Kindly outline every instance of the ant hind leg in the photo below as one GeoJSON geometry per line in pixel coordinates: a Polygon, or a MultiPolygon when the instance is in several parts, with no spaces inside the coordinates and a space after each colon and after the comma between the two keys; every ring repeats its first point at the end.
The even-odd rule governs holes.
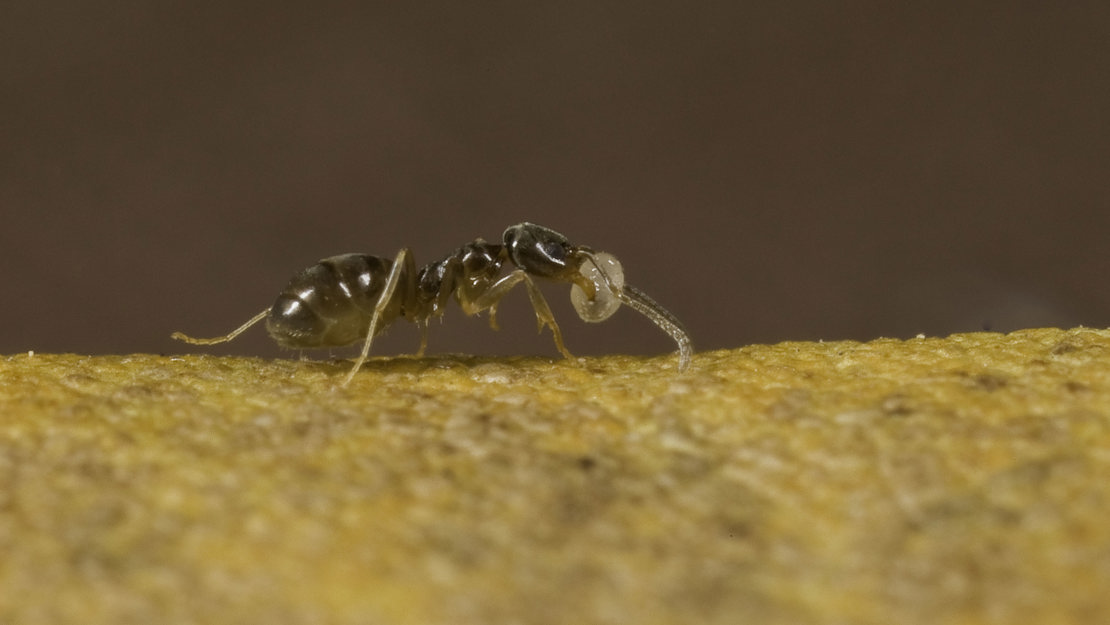
{"type": "Polygon", "coordinates": [[[346,387],[367,359],[374,336],[379,330],[379,325],[386,310],[392,301],[398,286],[403,278],[408,281],[405,287],[405,294],[410,293],[414,288],[412,282],[414,276],[413,263],[410,252],[407,248],[402,248],[394,260],[388,277],[373,311],[367,333],[360,353],[353,366],[339,387],[346,387]]]}
{"type": "Polygon", "coordinates": [[[254,325],[266,318],[271,309],[267,308],[256,315],[242,325],[226,335],[220,337],[208,338],[196,338],[188,336],[181,332],[174,332],[170,337],[190,344],[201,345],[207,345],[223,343],[230,341],[254,325]]]}

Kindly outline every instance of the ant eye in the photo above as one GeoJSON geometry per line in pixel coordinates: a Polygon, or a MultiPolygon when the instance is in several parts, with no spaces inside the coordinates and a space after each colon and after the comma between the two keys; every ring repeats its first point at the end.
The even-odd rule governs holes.
{"type": "Polygon", "coordinates": [[[565,244],[558,242],[547,242],[543,244],[543,249],[546,256],[551,259],[557,261],[565,261],[567,254],[567,248],[565,244]]]}

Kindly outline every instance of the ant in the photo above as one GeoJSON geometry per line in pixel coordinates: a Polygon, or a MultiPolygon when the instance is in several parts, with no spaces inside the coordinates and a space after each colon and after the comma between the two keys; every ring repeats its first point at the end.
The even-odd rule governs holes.
{"type": "Polygon", "coordinates": [[[674,339],[679,349],[678,371],[689,368],[693,346],[680,321],[641,291],[625,283],[621,263],[610,254],[571,244],[565,236],[545,227],[525,222],[505,229],[502,245],[477,238],[444,258],[416,270],[410,249],[402,248],[393,260],[370,255],[347,254],[326,258],[295,275],[273,304],[225,336],[200,340],[176,331],[171,337],[193,344],[206,345],[227,342],[264,319],[269,335],[282,346],[293,348],[344,346],[362,341],[362,350],[341,386],[346,386],[366,360],[373,338],[399,317],[415,323],[422,330],[418,356],[424,355],[429,319],[442,316],[452,294],[468,316],[489,310],[491,328],[497,329],[496,310],[505,294],[523,282],[537,318],[539,332],[549,326],[557,349],[568,359],[573,357],[564,345],[561,332],[534,278],[571,284],[571,301],[580,318],[588,322],[604,322],[623,304],[641,313],[674,339]],[[507,261],[517,268],[501,278],[501,268],[507,261]]]}

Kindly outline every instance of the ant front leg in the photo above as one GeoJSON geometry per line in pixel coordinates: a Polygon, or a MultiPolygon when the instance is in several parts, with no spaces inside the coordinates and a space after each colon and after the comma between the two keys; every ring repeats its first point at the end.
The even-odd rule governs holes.
{"type": "Polygon", "coordinates": [[[519,283],[524,282],[532,305],[537,318],[538,330],[542,332],[545,326],[551,329],[556,347],[565,358],[573,360],[573,355],[568,351],[563,342],[561,332],[543,295],[530,276],[522,270],[517,269],[492,285],[488,290],[471,301],[465,295],[460,303],[464,311],[470,315],[488,309],[494,314],[501,299],[519,283]]]}
{"type": "Polygon", "coordinates": [[[394,301],[399,285],[403,289],[399,294],[403,302],[411,302],[415,300],[415,265],[408,248],[403,248],[398,253],[393,262],[392,266],[377,302],[372,312],[366,336],[360,354],[349,372],[339,387],[346,387],[366,360],[374,337],[379,330],[379,326],[387,309],[394,301]]]}

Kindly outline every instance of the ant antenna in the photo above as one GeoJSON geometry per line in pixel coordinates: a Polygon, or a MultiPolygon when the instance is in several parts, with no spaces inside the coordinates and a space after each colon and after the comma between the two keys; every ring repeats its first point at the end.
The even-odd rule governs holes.
{"type": "MultiPolygon", "coordinates": [[[[675,316],[652,299],[647,294],[624,282],[623,270],[619,261],[609,253],[582,250],[583,255],[596,269],[609,292],[617,297],[621,302],[647,317],[677,343],[679,350],[678,371],[685,371],[689,366],[693,353],[692,343],[684,327],[675,316]]],[[[599,321],[606,318],[615,311],[615,307],[606,313],[599,314],[592,320],[582,313],[588,309],[581,308],[579,302],[575,302],[583,319],[589,321],[599,321]]],[[[600,304],[605,305],[610,296],[602,294],[595,280],[595,298],[600,304]]]]}
{"type": "Polygon", "coordinates": [[[691,341],[685,329],[676,317],[640,290],[626,284],[617,294],[623,303],[634,309],[647,317],[674,340],[679,348],[679,355],[678,370],[681,372],[686,370],[690,364],[693,350],[691,341]]]}

